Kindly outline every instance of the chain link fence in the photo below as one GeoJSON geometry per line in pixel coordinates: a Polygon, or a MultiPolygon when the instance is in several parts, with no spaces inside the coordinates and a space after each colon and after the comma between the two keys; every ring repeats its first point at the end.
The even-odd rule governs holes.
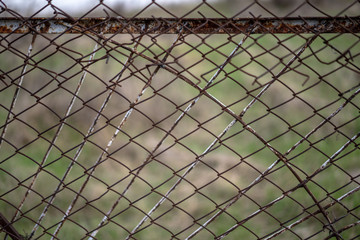
{"type": "Polygon", "coordinates": [[[360,237],[360,167],[359,163],[360,109],[360,31],[360,1],[301,0],[297,1],[266,0],[226,1],[134,1],[130,4],[113,1],[90,1],[78,7],[60,1],[28,2],[2,0],[0,7],[0,237],[4,239],[298,239],[355,239],[360,237]]]}

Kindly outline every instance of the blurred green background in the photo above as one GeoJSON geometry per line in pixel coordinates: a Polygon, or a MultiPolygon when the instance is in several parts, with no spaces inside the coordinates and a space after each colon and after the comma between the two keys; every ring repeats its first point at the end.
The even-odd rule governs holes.
{"type": "MultiPolygon", "coordinates": [[[[236,202],[198,234],[193,239],[210,239],[220,235],[255,212],[294,188],[296,189],[275,204],[251,218],[228,235],[228,239],[262,239],[319,209],[304,188],[295,188],[300,183],[282,162],[277,163],[260,183],[250,184],[279,158],[238,121],[209,151],[211,144],[234,118],[208,97],[202,96],[174,128],[174,123],[192,101],[200,95],[198,90],[162,67],[155,73],[157,66],[139,56],[134,56],[120,46],[99,40],[91,35],[37,35],[30,58],[24,62],[33,35],[2,34],[0,49],[1,70],[0,92],[0,132],[6,128],[0,150],[0,211],[9,220],[15,215],[36,173],[37,179],[13,225],[22,235],[29,235],[57,188],[56,196],[33,238],[49,239],[82,186],[86,184],[69,217],[57,235],[58,239],[80,239],[88,237],[115,202],[120,200],[110,215],[111,219],[96,235],[96,239],[124,239],[149,211],[167,192],[193,162],[199,160],[195,167],[151,216],[133,237],[137,239],[184,239],[230,202],[241,191],[247,190],[236,202]],[[5,124],[24,66],[26,70],[9,123],[5,124]],[[111,92],[111,98],[107,103],[92,133],[88,137],[87,132],[111,92]],[[81,78],[84,80],[70,113],[65,115],[81,78]],[[143,90],[150,78],[152,82],[132,109],[132,104],[143,90]],[[117,79],[129,56],[133,60],[117,79]],[[106,148],[117,129],[120,130],[110,147],[106,148]],[[88,180],[89,175],[96,161],[101,162],[88,180]],[[118,127],[131,109],[131,114],[122,126],[118,127]],[[73,162],[71,172],[60,182],[73,162]],[[151,161],[142,168],[144,161],[150,157],[151,161]],[[94,58],[89,61],[89,56],[95,52],[94,58]],[[49,152],[56,135],[56,142],[49,152]],[[122,195],[130,183],[130,188],[122,195]]],[[[283,154],[340,107],[359,89],[360,42],[358,34],[334,34],[319,35],[281,76],[277,75],[313,35],[307,34],[259,34],[248,36],[236,54],[207,88],[207,92],[238,115],[270,81],[276,78],[269,88],[245,114],[243,120],[274,148],[283,154]]],[[[335,158],[329,167],[312,177],[313,173],[347,142],[360,131],[359,100],[357,94],[339,113],[286,156],[292,168],[302,180],[312,176],[306,186],[323,208],[359,185],[359,139],[355,140],[335,158]]],[[[358,13],[360,3],[324,1],[275,1],[213,1],[206,3],[199,1],[189,5],[153,4],[143,11],[120,4],[112,6],[114,13],[105,5],[97,6],[92,12],[82,9],[73,16],[104,16],[104,8],[110,15],[171,17],[171,13],[177,16],[196,17],[248,17],[252,14],[256,16],[324,16],[317,8],[331,15],[353,15],[358,13]]],[[[242,35],[193,35],[182,35],[165,63],[203,89],[244,36],[242,35]]],[[[337,230],[359,221],[360,194],[355,192],[325,211],[337,230]]],[[[330,234],[324,227],[328,223],[322,214],[318,214],[280,235],[275,239],[324,239],[330,234]]],[[[177,36],[164,34],[143,36],[136,51],[155,59],[162,59],[177,36]]],[[[128,47],[136,47],[137,35],[104,35],[128,47]]],[[[343,240],[357,237],[360,227],[354,226],[340,233],[343,240]]],[[[24,16],[31,16],[38,9],[36,5],[24,11],[19,5],[13,8],[24,16]]],[[[4,11],[1,16],[11,16],[10,11],[4,11]]]]}

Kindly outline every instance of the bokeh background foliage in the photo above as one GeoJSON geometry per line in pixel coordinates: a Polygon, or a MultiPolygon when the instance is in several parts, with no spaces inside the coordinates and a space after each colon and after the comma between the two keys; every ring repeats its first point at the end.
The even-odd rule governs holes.
{"type": "MultiPolygon", "coordinates": [[[[86,238],[92,233],[115,202],[120,200],[96,236],[97,239],[125,239],[134,228],[184,174],[189,166],[197,161],[195,167],[142,226],[130,236],[136,239],[184,239],[245,190],[242,196],[193,238],[208,239],[219,236],[238,223],[242,223],[228,235],[229,239],[262,239],[320,209],[304,188],[295,188],[300,183],[278,157],[238,121],[219,139],[218,137],[234,118],[215,102],[179,77],[141,57],[90,34],[37,35],[34,42],[32,33],[26,34],[1,34],[0,55],[0,130],[3,135],[0,148],[0,211],[21,234],[29,236],[45,207],[49,207],[36,232],[32,235],[33,239],[50,239],[73,199],[81,193],[71,213],[57,234],[58,239],[75,239],[86,238]],[[86,134],[110,93],[111,97],[90,135],[86,134]],[[201,96],[174,128],[174,123],[197,96],[201,96]],[[278,162],[255,186],[251,183],[274,163],[278,162]],[[138,102],[134,103],[151,78],[151,83],[138,102]],[[35,175],[37,179],[27,196],[28,189],[35,175]],[[12,109],[12,101],[17,90],[19,95],[12,109]],[[73,97],[75,101],[70,112],[66,113],[73,97]],[[32,51],[30,57],[26,57],[32,40],[32,51]],[[260,209],[260,214],[246,218],[260,209]],[[117,131],[117,135],[108,147],[110,140],[117,131]],[[102,162],[92,171],[97,160],[102,162]],[[80,78],[83,82],[77,93],[80,78]],[[118,127],[125,117],[127,122],[118,127]]],[[[270,87],[244,115],[242,119],[276,150],[283,154],[340,107],[341,111],[319,128],[286,156],[292,168],[302,180],[309,180],[306,185],[321,206],[326,207],[327,220],[322,214],[316,214],[275,239],[322,239],[329,236],[328,218],[335,229],[342,229],[350,224],[354,224],[340,233],[343,239],[356,238],[358,233],[360,195],[356,192],[359,187],[359,141],[357,137],[360,131],[359,108],[359,75],[360,51],[359,34],[320,34],[282,74],[278,75],[299,50],[312,38],[312,34],[271,34],[266,32],[249,36],[221,34],[184,34],[172,45],[178,36],[165,34],[153,35],[118,34],[104,36],[153,59],[162,59],[170,52],[165,63],[202,88],[236,114],[240,113],[268,83],[270,87]],[[245,36],[243,44],[217,76],[219,68],[245,36]],[[350,191],[354,191],[334,205],[329,205],[350,191]],[[329,160],[329,166],[317,173],[320,167],[329,160]],[[340,154],[332,157],[340,149],[340,154]]],[[[92,1],[80,8],[61,6],[63,11],[74,17],[120,16],[127,17],[214,17],[357,16],[360,6],[359,1],[280,1],[196,1],[188,3],[149,1],[140,6],[92,1]]],[[[7,1],[0,1],[2,8],[1,17],[32,16],[49,16],[49,6],[38,12],[46,3],[26,7],[7,1]]]]}

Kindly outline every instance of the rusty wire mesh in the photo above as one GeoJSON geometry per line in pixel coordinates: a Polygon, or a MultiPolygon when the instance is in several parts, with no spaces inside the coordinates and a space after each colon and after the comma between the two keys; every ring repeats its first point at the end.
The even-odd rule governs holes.
{"type": "Polygon", "coordinates": [[[194,1],[177,5],[159,1],[144,1],[128,6],[105,1],[91,1],[78,12],[55,1],[47,1],[30,9],[10,1],[1,1],[0,28],[0,236],[5,239],[230,239],[354,239],[359,237],[360,199],[359,191],[360,75],[359,1],[304,0],[300,1],[215,1],[194,1]]]}

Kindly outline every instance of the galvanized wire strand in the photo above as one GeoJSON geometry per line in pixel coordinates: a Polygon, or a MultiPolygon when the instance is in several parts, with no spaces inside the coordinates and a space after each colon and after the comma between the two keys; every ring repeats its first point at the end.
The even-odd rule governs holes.
{"type": "MultiPolygon", "coordinates": [[[[273,80],[268,83],[260,92],[244,109],[239,115],[240,119],[246,112],[261,96],[271,85],[273,83],[286,71],[295,60],[299,58],[300,54],[303,53],[310,43],[314,40],[316,36],[314,36],[300,49],[280,71],[273,80]]],[[[186,239],[190,239],[194,237],[196,235],[203,229],[211,222],[220,215],[224,212],[224,210],[220,210],[215,214],[207,221],[203,224],[186,238],[186,239]]],[[[239,120],[235,118],[229,125],[229,126],[234,124],[239,120]]],[[[232,200],[231,205],[228,204],[225,209],[229,207],[239,199],[234,200],[236,201],[232,200]]],[[[267,172],[277,164],[273,164],[265,171],[267,172]]],[[[246,124],[242,123],[244,127],[251,127],[246,124]]],[[[183,175],[181,179],[184,177],[183,175]]],[[[260,175],[263,176],[263,174],[260,175]]]]}
{"type": "Polygon", "coordinates": [[[305,50],[317,37],[317,35],[315,35],[309,39],[306,43],[291,59],[281,70],[276,76],[274,76],[272,80],[266,84],[264,88],[259,92],[243,110],[239,115],[241,117],[243,117],[245,114],[258,100],[269,88],[272,84],[278,80],[278,78],[286,72],[290,66],[294,61],[299,59],[299,57],[305,50]]]}
{"type": "MultiPolygon", "coordinates": [[[[342,232],[347,230],[353,227],[359,226],[360,224],[360,220],[358,221],[357,221],[353,223],[349,224],[338,231],[339,233],[343,233],[342,232]]],[[[326,240],[333,238],[336,235],[334,234],[330,234],[330,235],[323,239],[326,240]]],[[[354,237],[353,239],[355,239],[354,237]]]]}
{"type": "MultiPolygon", "coordinates": [[[[237,121],[233,120],[224,130],[196,160],[191,165],[185,172],[176,182],[166,193],[154,206],[143,218],[135,227],[127,237],[128,240],[141,226],[151,215],[168,197],[171,193],[180,183],[183,179],[197,164],[206,153],[217,143],[222,136],[226,134],[235,123],[237,121]]],[[[186,108],[176,120],[166,135],[162,138],[158,144],[149,155],[145,161],[143,167],[147,162],[151,161],[153,154],[161,145],[170,134],[180,121],[190,110],[196,103],[202,95],[197,96],[186,108]]],[[[220,66],[216,72],[207,83],[203,90],[207,91],[206,90],[214,81],[227,64],[230,62],[233,57],[243,44],[246,39],[247,39],[249,35],[245,34],[244,38],[240,41],[234,49],[226,59],[220,66]]],[[[142,168],[137,171],[140,172],[142,168]]]]}
{"type": "MultiPolygon", "coordinates": [[[[204,95],[206,96],[217,104],[222,107],[223,111],[224,111],[235,118],[243,125],[243,128],[252,134],[265,145],[265,147],[269,149],[274,155],[280,159],[294,176],[299,182],[301,182],[301,178],[300,177],[290,165],[289,165],[287,160],[283,154],[282,154],[276,149],[253,129],[251,126],[244,122],[242,118],[229,109],[222,103],[217,99],[210,94],[209,94],[205,91],[204,95]]],[[[314,196],[305,184],[304,188],[308,193],[309,195],[320,209],[322,213],[328,221],[330,223],[330,220],[322,208],[318,203],[314,196]]],[[[183,77],[181,78],[186,81],[189,85],[196,86],[192,82],[187,79],[183,77]]],[[[333,229],[333,225],[329,224],[330,228],[332,228],[332,232],[336,233],[336,229],[333,229]]],[[[202,229],[202,227],[199,228],[202,229]]],[[[191,237],[193,237],[192,234],[191,237]]],[[[224,211],[219,211],[222,212],[224,211]]]]}
{"type": "MultiPolygon", "coordinates": [[[[344,103],[325,119],[313,129],[308,133],[284,154],[285,157],[294,150],[302,143],[317,131],[325,124],[338,114],[340,111],[344,109],[347,104],[351,102],[351,100],[355,98],[360,91],[359,89],[349,97],[344,103]]],[[[279,159],[274,162],[263,172],[253,181],[236,196],[232,201],[228,203],[224,209],[226,209],[233,204],[242,196],[254,186],[263,180],[269,173],[281,160],[279,159]]],[[[300,186],[304,184],[308,181],[315,175],[326,168],[330,164],[331,160],[329,159],[316,171],[301,183],[295,187],[296,188],[290,191],[296,190],[300,186]]],[[[359,135],[355,135],[355,136],[340,148],[330,159],[333,159],[341,153],[346,147],[357,139],[359,135]]],[[[288,191],[287,193],[268,204],[268,207],[272,206],[275,203],[281,200],[288,195],[288,191]]],[[[252,213],[251,217],[255,216],[261,212],[257,212],[253,214],[252,213]]],[[[246,218],[250,220],[250,216],[246,218]]],[[[310,213],[309,218],[312,216],[310,213]]]]}
{"type": "MultiPolygon", "coordinates": [[[[80,145],[77,150],[73,159],[67,169],[62,179],[63,180],[67,177],[75,163],[76,163],[85,145],[86,141],[86,140],[93,132],[98,122],[101,118],[102,114],[116,89],[117,84],[120,80],[124,72],[129,66],[130,63],[133,58],[133,54],[130,54],[128,58],[126,60],[123,65],[123,67],[117,77],[113,86],[113,87],[108,90],[109,92],[106,98],[102,104],[91,125],[88,130],[83,142],[80,145]]],[[[73,201],[69,206],[66,212],[61,221],[58,225],[56,229],[52,238],[56,237],[60,230],[64,222],[71,212],[73,207],[74,206],[84,187],[80,188],[80,193],[77,194],[73,201]]],[[[141,39],[142,39],[143,35],[141,35],[136,43],[135,42],[134,48],[136,49],[140,43],[141,39]]],[[[58,186],[57,189],[61,187],[63,181],[61,181],[58,186]]],[[[53,195],[51,200],[53,201],[55,196],[56,190],[53,195]]]]}
{"type": "MultiPolygon", "coordinates": [[[[348,141],[338,150],[327,160],[312,174],[300,183],[299,185],[283,194],[279,197],[268,204],[262,207],[257,211],[245,218],[239,223],[233,226],[227,230],[222,234],[215,239],[221,239],[228,235],[229,233],[233,231],[240,225],[245,223],[246,221],[255,216],[260,212],[263,211],[272,206],[299,188],[299,186],[304,186],[308,182],[316,175],[321,172],[325,170],[333,160],[360,136],[360,133],[355,135],[348,141]]],[[[305,217],[295,222],[289,226],[287,226],[265,239],[270,239],[277,236],[285,231],[290,229],[296,225],[301,223],[317,214],[323,213],[319,208],[315,213],[311,213],[305,217]]],[[[356,192],[357,187],[341,197],[336,201],[334,201],[334,204],[329,204],[322,208],[325,210],[336,203],[341,201],[345,196],[349,196],[355,192],[356,192]]],[[[333,234],[336,236],[336,233],[333,234]]],[[[342,236],[337,236],[340,237],[342,236]]]]}
{"type": "MultiPolygon", "coordinates": [[[[349,103],[357,96],[360,91],[358,88],[344,103],[325,119],[313,129],[308,133],[284,154],[285,157],[289,154],[318,130],[325,124],[327,123],[341,111],[345,108],[345,106],[349,103]]],[[[243,190],[240,193],[232,202],[225,207],[226,210],[230,204],[230,206],[237,201],[237,199],[246,193],[253,186],[257,184],[264,179],[264,178],[281,160],[279,159],[274,162],[260,175],[247,187],[243,190]]],[[[351,143],[355,141],[359,136],[359,134],[357,134],[337,151],[334,155],[325,162],[315,173],[311,175],[304,181],[297,186],[306,184],[312,177],[324,169],[331,164],[331,160],[337,156],[351,143]]],[[[271,203],[270,207],[276,202],[283,199],[284,195],[271,203]]],[[[231,230],[224,235],[224,236],[237,228],[235,226],[239,226],[241,224],[236,224],[231,230]]],[[[256,214],[251,215],[255,216],[256,214]]],[[[313,215],[309,215],[310,217],[313,215]]],[[[288,229],[282,230],[284,231],[288,229]]]]}
{"type": "MultiPolygon", "coordinates": [[[[108,89],[112,89],[110,91],[110,93],[105,100],[98,113],[96,118],[95,118],[93,123],[89,129],[88,133],[87,134],[85,139],[84,137],[84,141],[78,145],[79,148],[76,153],[74,159],[74,161],[72,161],[67,169],[65,175],[64,173],[63,180],[64,180],[69,173],[71,169],[71,168],[75,163],[81,152],[87,140],[87,137],[89,137],[95,128],[95,126],[97,122],[101,117],[102,112],[105,108],[107,104],[108,100],[109,101],[112,94],[115,90],[115,88],[117,85],[117,83],[115,83],[108,89]]],[[[47,197],[54,197],[54,195],[58,193],[64,189],[64,188],[54,193],[54,194],[47,197]]],[[[58,188],[62,186],[64,182],[60,182],[58,188]]],[[[32,176],[31,176],[23,181],[24,182],[34,176],[33,174],[32,176]]],[[[123,69],[118,76],[120,77],[123,72],[124,68],[123,69]]],[[[53,161],[54,162],[51,163],[55,162],[61,158],[60,156],[59,158],[53,161]]],[[[45,167],[52,163],[48,164],[43,166],[45,167]]],[[[62,153],[65,154],[66,152],[62,153]]],[[[19,150],[22,148],[18,149],[19,150]]],[[[20,184],[23,182],[19,183],[20,184]]]]}
{"type": "MultiPolygon", "coordinates": [[[[310,181],[312,178],[318,174],[323,171],[333,163],[336,157],[344,151],[350,144],[354,143],[356,139],[360,137],[360,133],[359,133],[355,135],[341,147],[328,159],[315,171],[304,180],[300,185],[303,185],[310,181]]],[[[287,226],[282,226],[282,229],[279,230],[266,238],[266,240],[274,238],[288,230],[305,221],[309,219],[320,212],[319,210],[316,211],[292,223],[287,226]]],[[[351,195],[356,192],[360,189],[360,185],[342,196],[333,201],[329,204],[323,207],[325,210],[330,207],[341,201],[345,198],[351,195]]]]}
{"type": "MultiPolygon", "coordinates": [[[[135,179],[139,173],[139,170],[136,175],[131,179],[129,184],[125,187],[125,189],[119,197],[113,204],[101,221],[98,225],[97,229],[93,231],[90,235],[89,240],[91,240],[95,238],[100,228],[108,221],[109,217],[115,209],[118,204],[122,198],[127,192],[130,188],[133,183],[134,183],[135,179]]],[[[150,75],[149,79],[134,102],[133,101],[133,105],[135,105],[140,101],[142,96],[151,84],[152,81],[155,76],[162,67],[162,65],[157,65],[155,69],[151,75],[150,75]]],[[[170,47],[169,47],[161,61],[165,64],[165,63],[170,55],[172,50],[173,50],[178,42],[182,37],[182,30],[180,30],[180,32],[172,43],[170,47]]],[[[117,129],[117,131],[120,131],[120,129],[130,115],[133,110],[132,106],[125,116],[124,119],[117,129]]]]}
{"type": "MultiPolygon", "coordinates": [[[[311,135],[323,125],[327,122],[344,108],[346,104],[347,104],[359,93],[360,89],[358,89],[350,98],[346,100],[344,104],[343,104],[333,113],[326,119],[323,121],[315,128],[310,132],[302,139],[298,142],[290,149],[282,156],[284,156],[288,155],[288,154],[303,142],[311,135]]],[[[238,200],[238,197],[237,197],[232,201],[223,209],[216,214],[211,218],[204,224],[199,227],[198,230],[202,229],[212,221],[219,215],[222,213],[229,207],[238,200]]],[[[272,164],[271,164],[269,168],[250,184],[249,186],[252,186],[258,183],[276,164],[282,160],[283,159],[279,159],[272,164]]],[[[225,233],[222,237],[226,236],[229,233],[234,230],[239,226],[240,226],[240,223],[238,223],[230,230],[225,233]]],[[[334,236],[342,238],[336,233],[338,232],[334,231],[334,236]]],[[[322,212],[324,216],[324,211],[321,206],[320,208],[320,212],[322,212]]],[[[191,238],[196,235],[191,234],[187,239],[191,238]]],[[[331,222],[327,217],[330,227],[332,226],[331,222]]],[[[304,186],[304,188],[307,186],[301,183],[299,184],[304,186]]],[[[242,193],[237,196],[241,196],[245,193],[241,192],[242,193]]],[[[314,200],[315,203],[318,203],[318,201],[314,200]]],[[[257,213],[252,216],[258,215],[256,214],[260,212],[256,212],[257,213]]],[[[193,232],[197,234],[197,231],[193,232]]],[[[251,188],[247,188],[247,190],[249,189],[251,188]]],[[[321,205],[316,204],[319,206],[321,205]]],[[[279,198],[282,199],[282,197],[279,198]]]]}
{"type": "MultiPolygon", "coordinates": [[[[321,211],[317,210],[316,211],[306,216],[287,226],[270,236],[264,239],[267,240],[276,237],[281,234],[287,230],[289,230],[297,225],[301,223],[320,213],[320,212],[321,211]]],[[[324,209],[327,209],[333,206],[337,203],[342,201],[348,197],[352,196],[355,193],[360,190],[360,186],[357,187],[351,190],[344,194],[340,197],[328,204],[324,206],[324,209]]],[[[329,236],[333,236],[332,234],[329,236]]]]}
{"type": "Polygon", "coordinates": [[[16,84],[16,88],[9,108],[8,113],[6,117],[5,123],[3,126],[0,138],[0,150],[2,145],[3,140],[5,137],[6,131],[10,122],[13,118],[14,114],[13,112],[19,95],[22,85],[26,73],[27,65],[28,67],[28,62],[31,56],[31,53],[33,49],[37,35],[38,34],[34,34],[32,38],[31,42],[28,48],[28,51],[26,55],[26,60],[22,69],[20,79],[18,83],[16,84]]]}
{"type": "Polygon", "coordinates": [[[71,170],[77,161],[79,157],[80,156],[84,146],[85,146],[86,140],[91,134],[94,130],[97,124],[101,117],[102,113],[106,107],[111,98],[112,95],[115,91],[116,86],[118,81],[122,75],[122,74],[128,65],[129,59],[131,59],[132,55],[130,55],[126,60],[124,63],[123,68],[118,75],[116,79],[115,83],[112,88],[111,88],[107,91],[109,92],[97,113],[95,117],[84,138],[84,141],[79,145],[77,150],[72,161],[71,161],[59,183],[54,192],[51,196],[49,201],[47,201],[47,204],[44,209],[36,223],[31,234],[31,236],[33,236],[38,228],[42,220],[45,216],[49,208],[52,204],[56,198],[56,194],[59,193],[62,185],[65,180],[70,173],[71,170]]]}
{"type": "MultiPolygon", "coordinates": [[[[144,59],[148,60],[158,66],[160,66],[164,69],[168,70],[169,72],[174,73],[174,70],[171,69],[164,65],[158,61],[151,58],[137,51],[136,48],[131,48],[123,46],[117,42],[111,39],[107,38],[100,34],[101,35],[92,33],[94,32],[89,32],[91,35],[98,36],[104,41],[118,45],[118,46],[130,51],[130,55],[135,54],[144,58],[144,59]]],[[[64,221],[69,214],[71,212],[73,207],[81,193],[84,189],[84,185],[87,185],[83,183],[83,187],[80,189],[80,193],[77,194],[73,201],[69,206],[69,207],[64,216],[62,221],[59,224],[53,236],[57,235],[64,222],[64,221]]],[[[188,84],[193,85],[193,84],[190,80],[183,76],[182,75],[178,75],[181,79],[185,80],[188,84]]],[[[117,130],[110,141],[109,140],[110,147],[113,141],[116,137],[119,132],[119,130],[117,130]]],[[[124,117],[125,120],[129,117],[132,111],[133,107],[131,107],[124,117]]],[[[84,28],[81,25],[76,27],[77,31],[82,31],[80,30],[84,28]]],[[[88,169],[92,172],[93,172],[95,167],[98,165],[96,164],[90,169],[88,169]]],[[[143,95],[144,91],[140,92],[140,97],[143,95]]],[[[97,162],[101,162],[102,158],[99,158],[97,162]]],[[[123,121],[119,124],[122,125],[126,121],[123,121]]],[[[146,88],[149,87],[149,80],[146,87],[146,88]]],[[[64,24],[68,27],[70,27],[70,25],[66,24],[64,24]]],[[[137,97],[137,101],[141,100],[137,97]]],[[[212,96],[211,95],[212,99],[216,99],[212,96]]],[[[209,94],[204,94],[207,95],[209,94]]],[[[86,180],[85,183],[87,182],[86,180]]]]}
{"type": "MultiPolygon", "coordinates": [[[[5,136],[7,128],[10,122],[13,118],[14,114],[13,115],[13,110],[16,104],[24,78],[26,71],[29,59],[30,59],[32,50],[36,40],[37,34],[33,34],[32,40],[29,46],[28,51],[26,56],[26,60],[24,64],[24,66],[21,72],[21,76],[14,93],[10,107],[5,122],[0,138],[0,148],[1,150],[1,145],[5,136]]],[[[21,209],[17,209],[14,216],[13,216],[12,220],[13,222],[18,215],[20,210],[21,209]]],[[[5,240],[6,240],[8,235],[5,235],[5,240]]],[[[20,206],[20,208],[23,204],[23,201],[20,206]]]]}
{"type": "MultiPolygon", "coordinates": [[[[46,152],[40,164],[39,163],[39,167],[28,188],[21,203],[17,209],[16,215],[20,211],[26,199],[32,190],[33,187],[41,170],[41,169],[46,162],[60,134],[67,119],[70,114],[73,107],[80,91],[81,87],[83,84],[85,80],[87,73],[87,69],[88,69],[90,65],[87,65],[84,69],[80,78],[77,86],[73,96],[68,106],[65,114],[61,121],[61,122],[54,135],[46,152]]],[[[48,204],[44,209],[34,227],[32,231],[31,236],[35,233],[39,226],[42,220],[45,216],[47,211],[50,204],[48,204]]],[[[96,43],[92,52],[89,57],[88,62],[91,62],[95,55],[98,49],[98,43],[96,43]]],[[[14,219],[16,216],[15,214],[14,219]]]]}
{"type": "Polygon", "coordinates": [[[236,120],[233,120],[216,138],[204,151],[200,156],[196,158],[196,159],[186,170],[176,182],[170,188],[164,195],[154,206],[144,217],[138,224],[131,232],[131,234],[125,239],[129,239],[133,233],[134,234],[145,222],[145,221],[149,219],[154,211],[164,202],[167,200],[170,195],[175,189],[196,166],[208,152],[212,151],[211,150],[219,141],[231,128],[236,122],[236,120]]]}
{"type": "MultiPolygon", "coordinates": [[[[308,193],[318,207],[320,211],[328,222],[330,227],[333,234],[337,239],[341,237],[336,230],[335,230],[331,221],[327,215],[324,210],[311,192],[305,184],[301,183],[299,186],[301,185],[308,193]]],[[[350,100],[347,99],[345,103],[332,114],[331,113],[330,118],[337,114],[338,112],[342,110],[345,105],[351,101],[357,94],[360,89],[357,90],[350,98],[350,100]]],[[[274,152],[277,156],[280,156],[279,160],[276,161],[283,161],[285,164],[298,180],[299,181],[301,181],[301,179],[286,163],[281,157],[281,154],[277,155],[277,154],[278,153],[274,152]]],[[[239,223],[222,235],[222,237],[226,236],[229,233],[237,228],[237,227],[241,225],[239,223]]],[[[305,140],[305,138],[303,138],[303,139],[296,144],[295,144],[293,148],[289,149],[289,150],[286,154],[282,155],[285,156],[291,151],[296,148],[296,146],[305,140]]],[[[310,132],[307,136],[311,134],[319,128],[315,128],[314,130],[310,132]]],[[[278,162],[274,162],[270,167],[274,167],[277,163],[278,162]]],[[[265,171],[267,172],[270,170],[268,169],[265,171]]],[[[321,123],[320,126],[322,125],[321,123]]]]}

